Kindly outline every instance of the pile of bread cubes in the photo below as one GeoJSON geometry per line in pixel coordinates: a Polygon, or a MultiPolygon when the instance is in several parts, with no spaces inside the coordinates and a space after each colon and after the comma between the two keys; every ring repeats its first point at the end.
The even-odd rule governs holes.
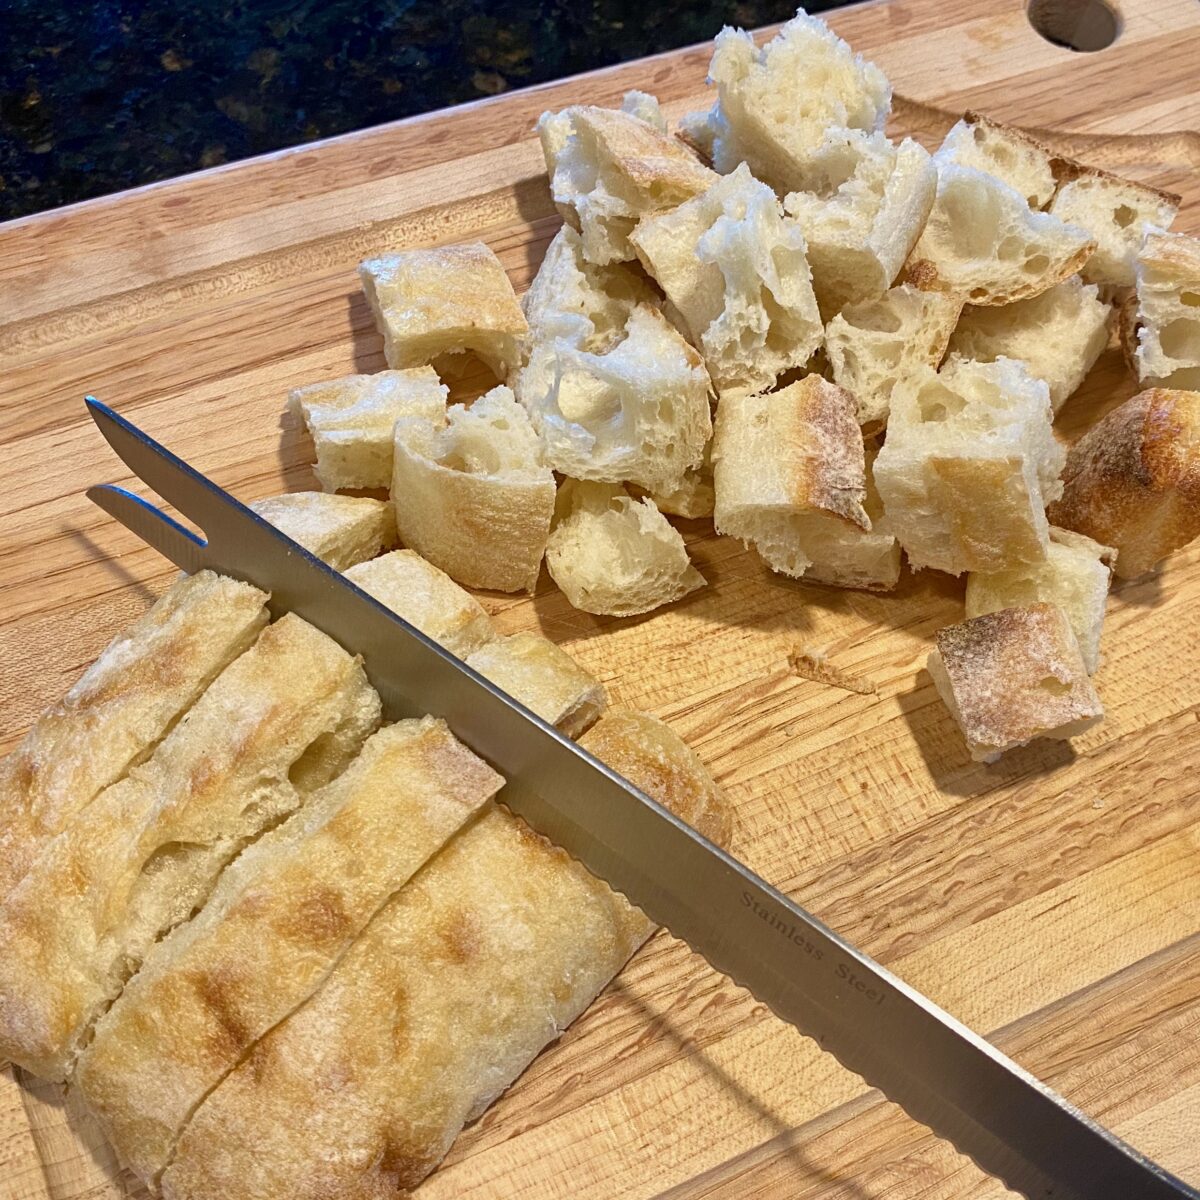
{"type": "Polygon", "coordinates": [[[885,136],[892,92],[884,74],[803,10],[760,49],[747,32],[726,28],[716,39],[709,74],[716,101],[670,130],[653,96],[630,92],[619,110],[581,105],[543,114],[538,124],[553,199],[565,221],[521,302],[494,254],[482,243],[405,251],[364,261],[360,279],[384,342],[388,370],[295,389],[289,401],[313,435],[317,475],[326,491],[390,487],[399,541],[465,586],[532,591],[542,563],[573,606],[594,614],[633,615],[673,602],[705,584],[670,517],[703,518],[755,550],[773,571],[815,583],[885,592],[897,586],[902,564],[966,577],[966,621],[939,631],[928,668],[978,760],[1040,737],[1071,737],[1103,716],[1093,683],[1110,576],[1138,577],[1200,531],[1200,286],[1200,240],[1168,231],[1180,198],[1063,158],[1021,131],[968,112],[932,155],[915,141],[885,136]],[[1068,452],[1054,435],[1053,418],[1107,346],[1115,325],[1143,391],[1098,420],[1068,452]],[[468,351],[505,381],[469,405],[450,404],[438,371],[468,351]]]}

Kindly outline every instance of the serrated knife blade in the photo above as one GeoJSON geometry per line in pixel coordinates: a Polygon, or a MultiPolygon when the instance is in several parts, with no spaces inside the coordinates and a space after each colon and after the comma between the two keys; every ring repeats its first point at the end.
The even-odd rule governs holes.
{"type": "Polygon", "coordinates": [[[989,1172],[1031,1200],[1200,1200],[1200,1194],[1124,1143],[732,857],[706,839],[99,401],[87,397],[88,410],[106,439],[134,474],[205,532],[203,540],[133,493],[106,486],[89,489],[89,497],[186,571],[209,568],[271,592],[273,612],[294,611],[361,658],[390,719],[426,714],[442,717],[461,740],[506,777],[500,800],[772,1010],[989,1172]]]}

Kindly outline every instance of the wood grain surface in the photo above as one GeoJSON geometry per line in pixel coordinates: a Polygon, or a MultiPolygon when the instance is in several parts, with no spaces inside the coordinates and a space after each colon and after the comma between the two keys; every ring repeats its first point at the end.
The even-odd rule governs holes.
{"type": "MultiPolygon", "coordinates": [[[[1098,683],[1108,719],[1070,745],[1043,742],[988,766],[973,763],[922,666],[935,629],[962,617],[962,584],[938,574],[908,575],[890,597],[789,583],[702,522],[680,523],[709,587],[648,619],[602,620],[573,611],[544,577],[534,598],[481,597],[506,632],[536,627],[574,652],[621,700],[666,718],[709,763],[737,807],[736,851],[755,869],[1173,1171],[1200,1184],[1200,671],[1200,546],[1173,556],[1160,575],[1113,592],[1098,683]],[[792,664],[818,646],[856,690],[805,679],[792,664]]],[[[6,749],[163,585],[171,569],[85,501],[87,484],[128,481],[82,413],[85,390],[105,398],[245,500],[314,485],[308,442],[282,410],[288,386],[384,366],[380,342],[358,290],[354,266],[369,252],[483,237],[524,289],[556,224],[531,123],[543,109],[581,100],[611,105],[632,85],[659,93],[674,116],[701,104],[708,49],[700,47],[0,226],[0,749],[6,749]]],[[[660,933],[582,1019],[456,1144],[445,1166],[419,1190],[424,1200],[566,1197],[582,1200],[839,1200],[992,1197],[1004,1191],[673,940],[660,933]]],[[[935,144],[954,114],[969,106],[1040,130],[1070,152],[1186,194],[1178,228],[1200,233],[1199,7],[1194,0],[1122,0],[1123,31],[1111,49],[1079,55],[1038,38],[1019,0],[896,0],[837,12],[830,23],[887,71],[900,94],[893,129],[935,144]]],[[[0,1195],[6,1200],[98,1200],[139,1194],[68,1096],[9,1074],[0,1081],[0,1195]]],[[[1057,423],[1069,439],[1134,390],[1111,349],[1057,423]]]]}

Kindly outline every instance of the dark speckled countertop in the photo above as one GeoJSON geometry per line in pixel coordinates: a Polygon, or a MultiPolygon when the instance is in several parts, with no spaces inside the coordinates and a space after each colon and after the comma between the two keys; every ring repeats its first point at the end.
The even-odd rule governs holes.
{"type": "MultiPolygon", "coordinates": [[[[0,0],[0,219],[5,219],[704,40],[727,22],[751,28],[787,18],[795,9],[795,0],[662,0],[651,4],[617,0],[311,0],[185,0],[174,4],[119,0],[0,0]]],[[[812,13],[836,7],[837,3],[809,3],[812,13]]]]}

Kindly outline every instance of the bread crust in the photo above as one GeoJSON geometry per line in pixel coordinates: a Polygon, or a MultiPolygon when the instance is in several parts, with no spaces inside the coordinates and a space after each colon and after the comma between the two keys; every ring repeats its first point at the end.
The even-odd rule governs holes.
{"type": "Polygon", "coordinates": [[[365,497],[354,497],[322,492],[293,492],[252,502],[250,506],[255,512],[336,570],[342,571],[394,547],[397,540],[394,511],[389,502],[365,497]]]}

